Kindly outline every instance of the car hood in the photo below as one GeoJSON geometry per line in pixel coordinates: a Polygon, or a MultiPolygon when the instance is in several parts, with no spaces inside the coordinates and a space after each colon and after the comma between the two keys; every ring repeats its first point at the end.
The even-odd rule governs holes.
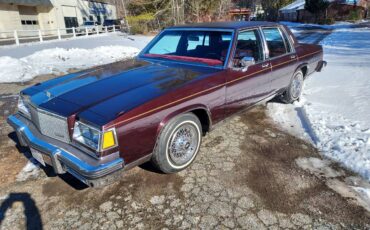
{"type": "Polygon", "coordinates": [[[191,82],[198,80],[214,72],[220,70],[214,68],[153,61],[135,59],[115,63],[76,73],[70,74],[41,83],[39,83],[23,91],[24,94],[29,95],[32,103],[43,109],[60,115],[66,117],[76,114],[81,118],[97,125],[103,125],[111,121],[121,114],[134,108],[148,101],[191,82]]]}

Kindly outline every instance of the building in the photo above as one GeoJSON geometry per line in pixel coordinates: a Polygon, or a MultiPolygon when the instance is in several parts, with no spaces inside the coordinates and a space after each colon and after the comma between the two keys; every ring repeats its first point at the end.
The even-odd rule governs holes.
{"type": "Polygon", "coordinates": [[[256,18],[264,13],[260,0],[256,0],[252,1],[248,0],[232,0],[231,2],[230,9],[228,12],[228,20],[244,21],[255,20],[256,18]]]}
{"type": "MultiPolygon", "coordinates": [[[[115,5],[111,4],[107,1],[91,0],[0,0],[0,37],[4,37],[9,36],[9,31],[20,30],[50,30],[50,33],[56,33],[56,29],[70,28],[82,25],[84,21],[95,21],[101,24],[106,19],[117,19],[115,5]]],[[[62,30],[62,34],[66,32],[66,30],[62,30]]]]}
{"type": "Polygon", "coordinates": [[[252,7],[252,13],[251,17],[253,18],[257,18],[256,19],[264,14],[265,12],[262,5],[260,4],[258,4],[254,3],[252,7]]]}
{"type": "MultiPolygon", "coordinates": [[[[323,18],[328,17],[326,18],[331,18],[335,20],[347,20],[351,14],[355,12],[360,14],[360,18],[365,18],[367,14],[369,4],[367,0],[326,0],[330,3],[324,15],[320,16],[323,18]]],[[[292,3],[284,7],[279,10],[279,19],[285,21],[313,22],[314,16],[309,12],[305,10],[305,0],[297,0],[292,3]]]]}
{"type": "Polygon", "coordinates": [[[304,10],[305,6],[305,0],[298,0],[284,7],[279,10],[279,16],[280,20],[287,21],[299,21],[299,19],[298,15],[301,10],[304,10]]]}
{"type": "Polygon", "coordinates": [[[251,13],[252,13],[250,9],[246,8],[241,8],[239,9],[230,9],[229,12],[229,17],[234,21],[249,21],[250,19],[251,13]]]}

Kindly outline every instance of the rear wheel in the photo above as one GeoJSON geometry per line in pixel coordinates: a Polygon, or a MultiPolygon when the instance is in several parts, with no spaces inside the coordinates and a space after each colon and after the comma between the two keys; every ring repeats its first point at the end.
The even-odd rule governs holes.
{"type": "Polygon", "coordinates": [[[169,122],[164,128],[160,135],[153,153],[152,162],[158,169],[165,173],[174,173],[183,170],[191,164],[197,156],[201,142],[202,136],[202,128],[199,120],[193,113],[187,113],[178,116],[169,121],[169,122]]]}
{"type": "Polygon", "coordinates": [[[286,90],[283,94],[281,99],[282,99],[283,102],[288,104],[293,102],[299,99],[302,93],[304,83],[304,79],[303,74],[301,70],[300,70],[296,72],[295,72],[290,83],[290,84],[286,90]]]}

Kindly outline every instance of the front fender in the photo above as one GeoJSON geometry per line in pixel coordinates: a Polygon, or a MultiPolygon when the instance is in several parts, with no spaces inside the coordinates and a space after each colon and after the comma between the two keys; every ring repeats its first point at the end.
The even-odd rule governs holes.
{"type": "Polygon", "coordinates": [[[206,105],[200,104],[193,104],[195,105],[191,105],[183,107],[169,114],[162,119],[158,126],[156,136],[158,138],[160,134],[163,129],[168,123],[170,120],[179,115],[184,113],[188,113],[188,112],[201,109],[202,110],[206,111],[206,112],[208,116],[209,125],[211,128],[212,121],[211,117],[211,113],[209,109],[206,105]]]}

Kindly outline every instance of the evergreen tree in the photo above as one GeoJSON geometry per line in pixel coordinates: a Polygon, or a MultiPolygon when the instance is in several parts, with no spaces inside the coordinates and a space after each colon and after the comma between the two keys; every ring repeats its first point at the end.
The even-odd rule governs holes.
{"type": "Polygon", "coordinates": [[[305,10],[306,10],[314,15],[316,24],[318,21],[319,16],[323,14],[322,13],[326,11],[329,6],[330,3],[326,0],[305,0],[305,10]]]}
{"type": "Polygon", "coordinates": [[[261,0],[261,4],[265,12],[265,16],[264,14],[266,20],[275,21],[278,19],[278,15],[279,9],[293,2],[295,0],[261,0]]]}

